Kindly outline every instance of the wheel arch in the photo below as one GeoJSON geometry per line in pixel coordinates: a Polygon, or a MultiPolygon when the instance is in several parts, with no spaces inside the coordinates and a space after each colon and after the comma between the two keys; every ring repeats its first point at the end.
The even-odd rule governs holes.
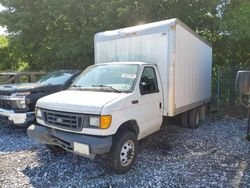
{"type": "Polygon", "coordinates": [[[116,133],[116,134],[120,132],[120,131],[129,130],[135,133],[137,137],[139,134],[140,130],[138,125],[136,121],[137,120],[129,120],[125,122],[121,124],[121,125],[118,129],[116,133]]]}

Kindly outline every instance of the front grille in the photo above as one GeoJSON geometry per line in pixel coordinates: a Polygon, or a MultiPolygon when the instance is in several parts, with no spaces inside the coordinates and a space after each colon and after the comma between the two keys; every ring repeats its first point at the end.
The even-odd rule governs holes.
{"type": "Polygon", "coordinates": [[[0,108],[9,109],[11,109],[12,105],[11,106],[11,101],[9,100],[4,100],[0,99],[0,108]]]}
{"type": "Polygon", "coordinates": [[[5,96],[10,96],[12,94],[10,92],[6,91],[0,91],[0,95],[5,96]]]}
{"type": "Polygon", "coordinates": [[[65,112],[61,112],[49,110],[42,110],[43,118],[46,124],[52,126],[60,128],[62,128],[75,131],[81,131],[83,128],[85,119],[86,119],[84,115],[82,114],[78,114],[65,112]]]}

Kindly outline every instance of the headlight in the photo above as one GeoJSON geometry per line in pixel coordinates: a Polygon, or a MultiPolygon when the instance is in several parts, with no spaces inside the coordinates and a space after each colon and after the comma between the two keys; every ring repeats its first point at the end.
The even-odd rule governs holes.
{"type": "Polygon", "coordinates": [[[36,109],[35,113],[36,111],[36,117],[40,119],[42,118],[42,113],[41,109],[37,108],[36,109]]]}
{"type": "Polygon", "coordinates": [[[26,107],[26,96],[27,96],[31,93],[29,92],[18,92],[16,93],[15,93],[10,96],[10,100],[12,101],[12,104],[14,108],[22,109],[26,109],[27,105],[26,107]]]}
{"type": "Polygon", "coordinates": [[[91,126],[102,129],[106,129],[110,127],[112,119],[112,116],[110,115],[102,115],[100,116],[90,116],[89,119],[89,126],[91,126]]]}
{"type": "Polygon", "coordinates": [[[25,99],[23,100],[19,100],[13,101],[13,102],[15,106],[16,107],[20,109],[26,109],[26,103],[25,99]]]}
{"type": "Polygon", "coordinates": [[[90,126],[99,127],[100,125],[100,117],[98,116],[90,116],[89,119],[89,124],[90,126]]]}

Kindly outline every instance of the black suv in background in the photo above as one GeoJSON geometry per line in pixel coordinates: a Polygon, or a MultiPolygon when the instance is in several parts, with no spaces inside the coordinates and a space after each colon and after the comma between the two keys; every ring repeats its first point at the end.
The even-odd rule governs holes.
{"type": "Polygon", "coordinates": [[[4,85],[0,85],[0,118],[5,120],[9,120],[18,126],[27,126],[35,121],[35,106],[38,99],[47,95],[67,89],[73,81],[79,74],[79,71],[69,71],[57,71],[49,74],[43,77],[35,83],[25,83],[4,85]]]}
{"type": "Polygon", "coordinates": [[[28,83],[35,82],[41,78],[43,76],[47,74],[43,72],[11,72],[0,72],[0,84],[6,84],[23,83],[28,83]]]}

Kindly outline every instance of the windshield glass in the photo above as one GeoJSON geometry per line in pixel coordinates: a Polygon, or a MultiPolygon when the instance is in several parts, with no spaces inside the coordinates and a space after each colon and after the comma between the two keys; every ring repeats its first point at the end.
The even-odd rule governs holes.
{"type": "Polygon", "coordinates": [[[0,83],[4,83],[13,77],[13,75],[0,75],[0,83]]]}
{"type": "Polygon", "coordinates": [[[114,65],[110,64],[111,65],[102,65],[92,66],[86,69],[78,78],[72,85],[72,87],[77,88],[89,90],[99,90],[115,92],[131,92],[136,78],[138,69],[138,65],[120,65],[118,64],[114,65]]]}
{"type": "Polygon", "coordinates": [[[72,76],[72,73],[62,72],[55,72],[51,73],[43,77],[39,80],[36,82],[40,83],[52,85],[58,85],[66,83],[72,76]]]}

